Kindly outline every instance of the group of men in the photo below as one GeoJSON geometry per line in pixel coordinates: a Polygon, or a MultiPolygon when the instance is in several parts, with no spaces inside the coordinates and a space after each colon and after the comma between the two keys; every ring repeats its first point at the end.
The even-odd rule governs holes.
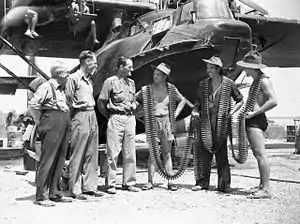
{"type": "Polygon", "coordinates": [[[72,202],[73,199],[86,200],[88,196],[102,196],[102,192],[97,191],[98,179],[98,129],[97,120],[94,109],[95,105],[95,101],[93,95],[93,86],[91,80],[91,76],[97,71],[97,62],[95,54],[90,51],[84,51],[79,55],[80,67],[75,73],[69,75],[66,66],[60,62],[56,62],[50,69],[51,75],[51,79],[40,85],[28,103],[29,105],[29,112],[38,124],[38,134],[41,141],[41,154],[36,173],[36,199],[35,203],[44,206],[54,206],[56,202],[72,202]],[[69,176],[68,181],[68,194],[72,199],[63,196],[60,186],[59,186],[63,168],[65,164],[67,153],[69,158],[68,163],[69,176]]]}
{"type": "MultiPolygon", "coordinates": [[[[80,67],[75,73],[70,75],[63,64],[57,63],[51,67],[51,79],[39,86],[37,90],[29,102],[29,110],[39,126],[38,131],[42,144],[41,155],[36,174],[36,204],[47,206],[54,206],[56,202],[71,202],[75,199],[85,200],[90,196],[98,197],[104,194],[97,190],[98,176],[98,126],[94,108],[96,104],[93,94],[93,87],[91,76],[97,72],[97,62],[95,54],[90,51],[84,51],[79,55],[80,67]],[[68,152],[68,165],[68,197],[64,197],[59,185],[60,179],[68,152]]],[[[195,157],[196,183],[192,190],[207,190],[209,186],[210,173],[212,157],[216,155],[218,174],[218,190],[226,193],[230,192],[230,172],[227,151],[228,118],[238,111],[243,104],[243,97],[233,81],[222,75],[222,62],[220,58],[214,56],[206,61],[208,77],[199,83],[196,106],[201,117],[199,124],[200,138],[193,153],[195,157]],[[231,96],[237,103],[232,109],[225,101],[230,101],[231,96]]],[[[130,77],[133,70],[133,63],[131,59],[122,56],[118,60],[116,75],[107,78],[103,84],[97,103],[99,111],[108,119],[107,132],[106,176],[105,180],[106,192],[110,194],[116,194],[117,162],[121,150],[123,155],[123,171],[122,190],[137,192],[141,189],[136,187],[136,155],[135,146],[136,110],[139,104],[136,98],[140,94],[136,92],[135,83],[130,77]]],[[[269,186],[270,169],[264,146],[263,132],[267,121],[264,113],[277,105],[277,101],[271,81],[261,70],[265,67],[258,52],[250,52],[238,63],[252,79],[262,78],[261,85],[252,111],[248,111],[246,117],[247,133],[254,155],[258,162],[261,180],[258,187],[253,188],[253,198],[271,198],[269,186]]],[[[172,70],[164,62],[154,68],[152,90],[151,92],[156,113],[155,114],[160,140],[167,146],[173,141],[171,128],[175,118],[169,120],[170,113],[168,104],[172,103],[172,97],[168,92],[167,80],[172,70]]],[[[173,85],[176,90],[180,107],[176,109],[175,119],[182,109],[185,102],[184,98],[173,85]]],[[[167,171],[171,172],[169,147],[165,147],[166,151],[164,157],[167,171]]],[[[143,190],[149,190],[153,188],[152,175],[153,177],[153,167],[149,177],[149,183],[143,190]]],[[[171,190],[178,190],[173,186],[167,186],[171,190]]]]}

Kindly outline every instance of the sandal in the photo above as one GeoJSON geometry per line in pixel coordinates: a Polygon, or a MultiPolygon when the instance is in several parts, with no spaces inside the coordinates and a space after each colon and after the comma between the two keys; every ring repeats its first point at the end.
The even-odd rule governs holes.
{"type": "Polygon", "coordinates": [[[143,185],[141,189],[144,190],[150,190],[154,188],[152,183],[148,183],[144,185],[144,187],[143,185]]]}
{"type": "Polygon", "coordinates": [[[178,187],[176,185],[168,184],[168,189],[172,191],[177,191],[178,189],[178,187]]]}
{"type": "Polygon", "coordinates": [[[259,190],[252,195],[247,197],[250,199],[271,199],[272,197],[271,193],[269,191],[262,189],[259,190]]]}
{"type": "Polygon", "coordinates": [[[253,194],[262,189],[261,186],[256,186],[251,188],[247,191],[252,194],[253,194]]]}

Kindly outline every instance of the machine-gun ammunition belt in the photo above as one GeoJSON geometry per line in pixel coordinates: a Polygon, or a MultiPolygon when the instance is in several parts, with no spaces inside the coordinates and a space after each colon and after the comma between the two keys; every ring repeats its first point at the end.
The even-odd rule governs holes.
{"type": "Polygon", "coordinates": [[[255,101],[256,101],[259,92],[262,79],[262,75],[257,79],[255,79],[251,85],[249,92],[248,98],[246,102],[241,109],[237,117],[237,119],[236,128],[231,128],[229,135],[231,143],[231,147],[232,155],[235,161],[241,164],[245,163],[247,159],[248,153],[248,149],[249,147],[247,139],[246,130],[245,118],[247,113],[253,111],[255,101]],[[234,142],[233,137],[236,137],[234,142]]]}
{"type": "MultiPolygon", "coordinates": [[[[154,114],[154,105],[151,92],[152,90],[150,86],[144,86],[142,88],[143,102],[144,112],[145,126],[146,134],[149,146],[149,155],[156,170],[161,176],[169,180],[177,179],[182,175],[187,167],[189,160],[188,156],[191,149],[193,133],[192,128],[194,125],[192,124],[193,120],[191,116],[191,122],[189,127],[187,140],[183,151],[183,155],[180,159],[180,163],[179,167],[177,171],[171,174],[166,171],[160,156],[161,154],[161,150],[158,144],[157,137],[157,133],[156,122],[154,114]]],[[[174,95],[176,90],[173,85],[168,84],[168,91],[170,99],[169,108],[171,127],[173,131],[175,129],[174,120],[175,122],[174,113],[175,108],[174,95]]]]}
{"type": "Polygon", "coordinates": [[[195,135],[194,164],[194,173],[196,181],[203,173],[202,167],[204,162],[203,158],[205,157],[200,154],[209,152],[213,154],[222,146],[227,139],[228,134],[229,130],[230,119],[228,119],[229,114],[231,106],[231,87],[233,81],[225,77],[223,77],[221,90],[220,95],[218,112],[216,124],[216,132],[214,142],[213,142],[211,126],[210,122],[208,96],[208,79],[202,82],[203,95],[202,102],[194,108],[197,115],[194,116],[195,122],[195,129],[194,127],[195,135]]]}

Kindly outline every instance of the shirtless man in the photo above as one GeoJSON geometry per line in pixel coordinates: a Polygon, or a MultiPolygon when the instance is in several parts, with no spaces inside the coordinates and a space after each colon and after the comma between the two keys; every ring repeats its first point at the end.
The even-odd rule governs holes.
{"type": "MultiPolygon", "coordinates": [[[[251,76],[254,80],[261,79],[261,83],[260,85],[258,94],[255,102],[253,111],[247,113],[246,118],[247,136],[251,146],[254,155],[257,160],[260,176],[260,182],[259,186],[255,187],[250,190],[252,194],[249,198],[257,199],[266,198],[271,198],[270,185],[270,166],[267,155],[265,151],[265,146],[263,132],[266,131],[268,124],[267,119],[265,113],[266,112],[277,106],[277,100],[275,92],[271,81],[269,77],[264,74],[260,69],[267,67],[266,65],[262,64],[262,58],[258,52],[250,52],[246,54],[242,61],[237,62],[237,65],[243,68],[247,75],[247,76],[251,76]]],[[[253,90],[250,86],[249,97],[253,94],[253,90]]]]}

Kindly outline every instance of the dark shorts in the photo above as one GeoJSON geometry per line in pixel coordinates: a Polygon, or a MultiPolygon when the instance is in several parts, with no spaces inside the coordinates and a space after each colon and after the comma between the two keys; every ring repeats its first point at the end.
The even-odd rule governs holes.
{"type": "Polygon", "coordinates": [[[267,118],[266,117],[265,113],[263,113],[258,115],[254,117],[253,117],[250,119],[246,119],[246,125],[247,129],[248,127],[257,128],[261,129],[262,131],[266,131],[268,126],[267,118]]]}

